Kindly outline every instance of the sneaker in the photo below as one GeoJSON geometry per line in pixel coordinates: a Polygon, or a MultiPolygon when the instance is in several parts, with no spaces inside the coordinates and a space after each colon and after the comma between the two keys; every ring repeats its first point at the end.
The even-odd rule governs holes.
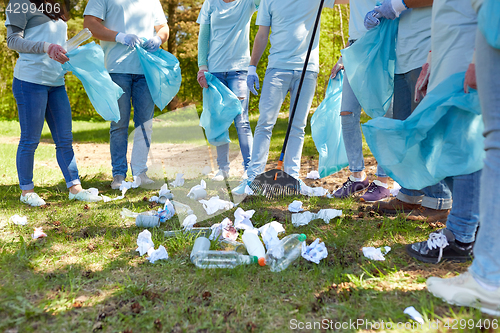
{"type": "Polygon", "coordinates": [[[444,260],[456,262],[465,262],[472,259],[472,255],[473,243],[466,247],[459,246],[455,241],[455,237],[451,231],[447,229],[444,229],[430,234],[429,239],[426,241],[407,245],[406,248],[407,253],[414,258],[423,262],[438,264],[442,259],[444,260]]]}
{"type": "Polygon", "coordinates": [[[485,289],[480,285],[469,272],[465,272],[456,277],[445,279],[434,277],[430,277],[427,281],[427,288],[433,295],[442,299],[447,303],[459,306],[467,306],[479,309],[483,312],[493,316],[500,316],[500,287],[493,291],[485,289]]]}
{"type": "Polygon", "coordinates": [[[232,194],[235,195],[243,195],[247,194],[245,192],[246,187],[248,186],[250,182],[249,182],[248,179],[244,180],[238,185],[238,186],[231,190],[232,194]]]}
{"type": "Polygon", "coordinates": [[[35,207],[41,206],[46,204],[46,202],[35,193],[33,192],[31,192],[24,195],[21,194],[20,199],[21,202],[29,205],[35,207]]]}
{"type": "Polygon", "coordinates": [[[367,177],[362,181],[356,181],[356,179],[351,175],[350,175],[346,182],[336,191],[333,194],[334,197],[342,199],[350,197],[353,194],[357,192],[361,191],[365,189],[369,186],[369,181],[367,177]]]}
{"type": "Polygon", "coordinates": [[[374,180],[369,186],[365,194],[360,197],[360,201],[365,202],[375,202],[381,200],[385,198],[390,197],[390,190],[382,185],[384,184],[377,180],[374,180]]]}
{"type": "Polygon", "coordinates": [[[126,178],[122,175],[115,175],[111,184],[111,188],[115,190],[118,189],[120,189],[120,187],[125,179],[126,178]]]}
{"type": "Polygon", "coordinates": [[[140,185],[138,186],[144,187],[142,186],[154,184],[154,180],[153,180],[144,172],[140,174],[135,178],[139,178],[140,180],[140,185]]]}
{"type": "Polygon", "coordinates": [[[88,190],[83,190],[75,194],[69,193],[69,199],[71,200],[75,200],[89,202],[97,202],[102,200],[102,197],[95,195],[94,195],[88,190]]]}
{"type": "Polygon", "coordinates": [[[388,214],[410,213],[414,210],[422,206],[419,204],[412,204],[404,202],[396,198],[395,198],[387,202],[380,202],[373,206],[373,209],[379,213],[388,214]]]}
{"type": "Polygon", "coordinates": [[[219,169],[215,176],[211,179],[214,181],[223,181],[228,178],[228,173],[224,171],[219,169]]]}
{"type": "Polygon", "coordinates": [[[438,222],[446,223],[450,210],[438,210],[425,207],[422,206],[412,211],[408,216],[407,214],[406,219],[414,221],[438,222]]]}

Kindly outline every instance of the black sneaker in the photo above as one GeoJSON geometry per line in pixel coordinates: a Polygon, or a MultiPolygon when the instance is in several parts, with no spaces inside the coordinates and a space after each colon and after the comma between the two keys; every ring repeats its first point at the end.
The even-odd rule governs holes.
{"type": "Polygon", "coordinates": [[[430,263],[438,263],[442,260],[457,262],[465,262],[472,259],[472,255],[473,243],[466,247],[459,246],[455,241],[455,237],[451,231],[447,229],[443,229],[441,230],[430,234],[429,239],[426,241],[407,245],[406,248],[407,253],[414,258],[423,262],[430,263]]]}

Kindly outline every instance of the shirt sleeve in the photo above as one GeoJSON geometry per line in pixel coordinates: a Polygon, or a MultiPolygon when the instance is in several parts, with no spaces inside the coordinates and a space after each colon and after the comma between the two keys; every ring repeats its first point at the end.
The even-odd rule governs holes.
{"type": "Polygon", "coordinates": [[[334,8],[335,4],[335,0],[325,0],[324,7],[330,8],[334,8]]]}
{"type": "Polygon", "coordinates": [[[102,20],[106,19],[107,6],[106,5],[105,0],[89,0],[86,7],[84,12],[84,16],[88,15],[96,17],[102,20]]]}
{"type": "Polygon", "coordinates": [[[269,2],[269,0],[262,0],[259,6],[259,8],[256,21],[256,25],[265,26],[271,26],[272,15],[270,11],[269,2]]]}
{"type": "Polygon", "coordinates": [[[210,7],[210,2],[209,0],[205,0],[200,11],[197,21],[198,24],[211,24],[210,19],[211,11],[210,7]]]}
{"type": "Polygon", "coordinates": [[[14,25],[8,25],[7,28],[7,45],[9,49],[16,51],[20,53],[34,53],[39,54],[44,53],[44,46],[45,42],[41,41],[35,42],[36,41],[24,40],[23,35],[24,30],[14,25]]]}
{"type": "Polygon", "coordinates": [[[210,25],[208,24],[201,24],[200,27],[199,35],[198,40],[198,66],[207,66],[208,68],[208,61],[207,63],[209,45],[210,31],[210,25]]]}
{"type": "Polygon", "coordinates": [[[154,7],[154,26],[162,25],[168,22],[167,21],[167,20],[162,7],[161,3],[158,1],[156,1],[154,7]]]}
{"type": "MultiPolygon", "coordinates": [[[[29,18],[28,19],[29,11],[24,11],[20,10],[20,11],[15,13],[12,11],[10,12],[6,11],[6,17],[5,26],[15,26],[25,31],[29,18]]],[[[10,2],[11,6],[16,2],[12,1],[10,2]]]]}

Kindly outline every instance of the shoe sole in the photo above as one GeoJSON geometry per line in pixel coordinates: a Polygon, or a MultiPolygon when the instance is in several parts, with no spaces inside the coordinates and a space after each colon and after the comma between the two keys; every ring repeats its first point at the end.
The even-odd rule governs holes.
{"type": "Polygon", "coordinates": [[[368,201],[361,197],[359,199],[360,202],[372,203],[377,202],[383,201],[391,197],[389,196],[387,197],[385,197],[377,200],[369,201],[368,201]]]}
{"type": "Polygon", "coordinates": [[[334,195],[332,196],[335,198],[340,199],[344,199],[348,198],[357,193],[362,191],[366,190],[367,186],[366,188],[361,189],[351,193],[350,195],[338,197],[334,195]]]}
{"type": "MultiPolygon", "coordinates": [[[[500,316],[500,308],[499,310],[495,310],[487,308],[481,307],[483,306],[474,306],[474,304],[462,304],[458,302],[455,302],[447,300],[438,295],[434,294],[436,293],[431,292],[431,294],[440,299],[446,303],[457,306],[464,307],[471,307],[479,309],[480,311],[489,315],[496,316],[500,316]]],[[[478,303],[478,305],[481,305],[481,303],[478,303]]]]}
{"type": "MultiPolygon", "coordinates": [[[[422,262],[436,264],[438,263],[437,258],[432,258],[423,256],[415,252],[411,249],[411,244],[408,244],[405,248],[408,255],[422,262]]],[[[448,257],[446,258],[441,258],[441,262],[445,261],[452,262],[456,262],[463,263],[468,261],[472,261],[474,259],[471,257],[448,257]]]]}

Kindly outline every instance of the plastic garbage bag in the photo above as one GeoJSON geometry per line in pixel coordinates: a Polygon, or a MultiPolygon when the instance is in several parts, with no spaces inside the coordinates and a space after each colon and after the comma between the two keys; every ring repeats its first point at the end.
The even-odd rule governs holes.
{"type": "Polygon", "coordinates": [[[362,126],[366,141],[378,163],[386,172],[393,179],[404,188],[413,189],[420,189],[432,185],[449,176],[469,174],[482,169],[485,155],[482,132],[484,128],[477,91],[471,89],[470,93],[465,93],[463,87],[465,72],[460,72],[452,75],[430,91],[410,116],[404,121],[385,118],[372,119],[362,126]]]}
{"type": "Polygon", "coordinates": [[[243,112],[241,102],[235,94],[211,73],[205,71],[205,76],[209,87],[203,90],[203,111],[200,118],[200,126],[205,129],[206,136],[210,144],[217,146],[230,142],[228,129],[233,122],[235,117],[243,112]]]}
{"type": "Polygon", "coordinates": [[[348,161],[343,139],[340,114],[341,110],[342,85],[343,81],[343,71],[340,71],[335,78],[329,81],[326,93],[325,98],[314,113],[311,119],[311,134],[319,154],[319,165],[318,163],[319,174],[321,178],[326,177],[337,172],[348,165],[348,161]]]}
{"type": "Polygon", "coordinates": [[[496,0],[484,0],[478,13],[478,27],[488,43],[495,48],[500,49],[500,22],[499,18],[498,13],[500,13],[500,1],[496,0]]]}
{"type": "Polygon", "coordinates": [[[118,122],[120,119],[120,114],[118,106],[118,100],[123,93],[122,89],[112,81],[110,76],[104,65],[104,54],[102,48],[93,42],[81,46],[66,54],[70,60],[61,66],[67,71],[71,71],[82,83],[85,90],[91,102],[98,114],[102,116],[105,120],[118,122]]]}
{"type": "Polygon", "coordinates": [[[178,59],[173,55],[165,50],[159,49],[154,52],[148,52],[139,45],[135,46],[142,67],[151,96],[156,106],[162,111],[166,106],[175,96],[178,92],[180,88],[182,80],[181,71],[178,59]]]}
{"type": "Polygon", "coordinates": [[[351,87],[360,104],[367,115],[373,118],[384,116],[391,104],[394,87],[394,76],[396,57],[396,43],[399,19],[389,20],[382,18],[380,24],[375,28],[370,30],[361,38],[347,48],[341,51],[343,60],[344,68],[351,87]]]}

